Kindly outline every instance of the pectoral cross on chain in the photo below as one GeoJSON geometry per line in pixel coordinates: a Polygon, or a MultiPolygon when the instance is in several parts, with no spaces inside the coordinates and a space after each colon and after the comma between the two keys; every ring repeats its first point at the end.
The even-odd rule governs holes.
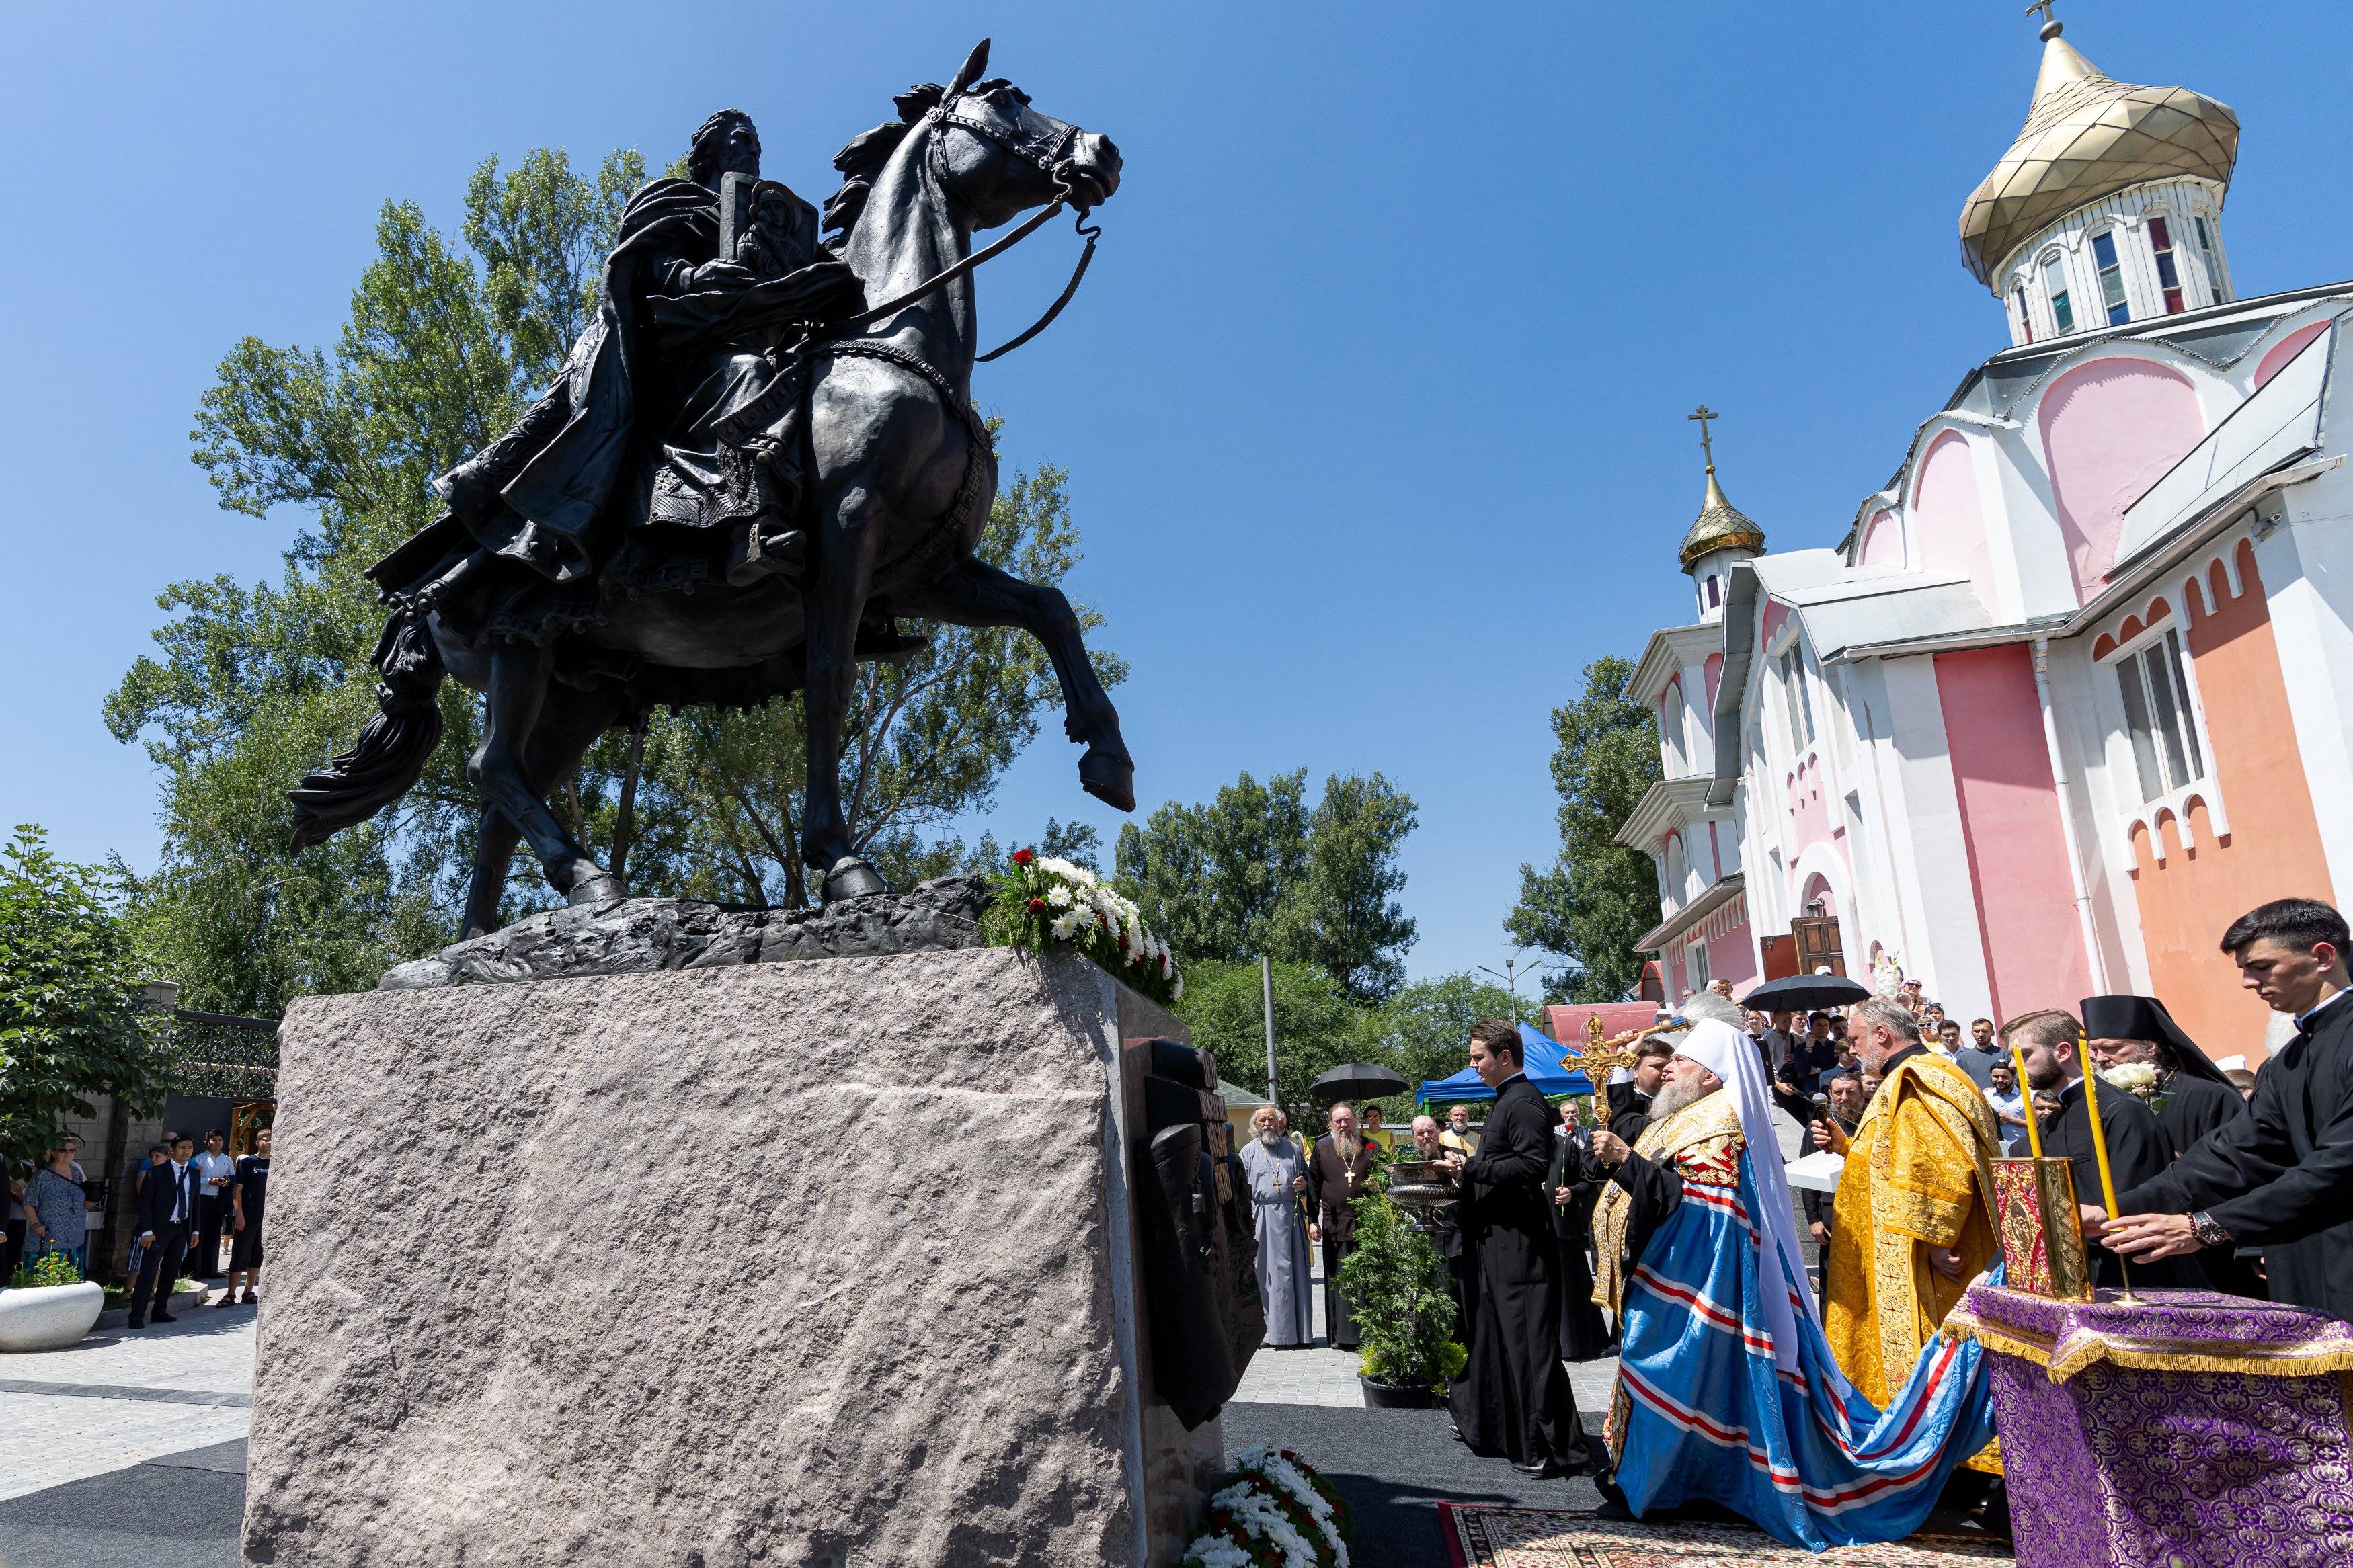
{"type": "Polygon", "coordinates": [[[1585,1030],[1586,1044],[1575,1056],[1575,1064],[1586,1072],[1593,1088],[1592,1101],[1597,1122],[1602,1130],[1607,1130],[1610,1117],[1606,1075],[1619,1067],[1631,1067],[1638,1058],[1631,1050],[1608,1050],[1603,1024],[1598,1011],[1589,1016],[1585,1030]]]}

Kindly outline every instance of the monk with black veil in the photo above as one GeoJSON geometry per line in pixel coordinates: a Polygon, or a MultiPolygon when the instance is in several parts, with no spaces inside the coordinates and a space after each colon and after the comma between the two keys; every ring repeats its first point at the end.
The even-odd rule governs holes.
{"type": "Polygon", "coordinates": [[[1523,1071],[1521,1037],[1514,1024],[1488,1019],[1472,1026],[1470,1064],[1498,1094],[1475,1155],[1449,1157],[1462,1191],[1456,1215],[1475,1281],[1467,1369],[1452,1386],[1451,1403],[1458,1435],[1476,1454],[1506,1458],[1523,1473],[1543,1477],[1577,1473],[1591,1462],[1561,1356],[1561,1263],[1552,1203],[1556,1114],[1523,1071]]]}

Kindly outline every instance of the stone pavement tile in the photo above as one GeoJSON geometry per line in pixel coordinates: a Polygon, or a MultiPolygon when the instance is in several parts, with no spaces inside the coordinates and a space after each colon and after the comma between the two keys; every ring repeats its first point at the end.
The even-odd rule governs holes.
{"type": "Polygon", "coordinates": [[[160,1456],[243,1436],[249,1431],[250,1412],[243,1408],[195,1405],[143,1400],[108,1400],[0,1393],[0,1499],[19,1497],[160,1456]]]}
{"type": "Polygon", "coordinates": [[[105,1330],[58,1351],[0,1355],[0,1379],[47,1384],[137,1386],[248,1394],[251,1392],[256,1308],[190,1309],[171,1324],[152,1325],[141,1331],[105,1330]]]}

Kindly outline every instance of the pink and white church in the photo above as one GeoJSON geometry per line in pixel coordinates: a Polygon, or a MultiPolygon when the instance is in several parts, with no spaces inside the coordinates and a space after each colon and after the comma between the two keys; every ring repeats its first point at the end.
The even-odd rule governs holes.
{"type": "Polygon", "coordinates": [[[2215,946],[2229,921],[2263,900],[2353,891],[2353,282],[2242,300],[2234,293],[2221,221],[2240,135],[2232,110],[2186,88],[2131,86],[2102,74],[2050,24],[2025,129],[1962,208],[1965,261],[2006,312],[2012,345],[1969,371],[1948,403],[1920,422],[1893,476],[1860,503],[1835,546],[1768,552],[1763,529],[1730,504],[1709,461],[1704,508],[1680,546],[1693,619],[1651,637],[1630,689],[1658,711],[1663,771],[1618,835],[1658,865],[1662,919],[1639,943],[1659,958],[1670,996],[1723,977],[1736,985],[1827,964],[1859,978],[1912,976],[1963,1022],[2124,991],[2159,994],[2211,1056],[2263,1058],[2269,1016],[2215,946]]]}

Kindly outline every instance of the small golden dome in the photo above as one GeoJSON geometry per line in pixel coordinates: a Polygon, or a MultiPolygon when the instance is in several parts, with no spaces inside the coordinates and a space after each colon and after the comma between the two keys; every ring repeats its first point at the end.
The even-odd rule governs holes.
{"type": "Polygon", "coordinates": [[[2227,186],[2234,165],[2241,126],[2232,109],[2185,88],[2140,86],[2116,81],[2102,73],[2060,37],[2061,25],[2052,20],[2041,32],[2047,44],[2026,124],[2014,143],[1965,204],[1958,226],[1965,260],[1974,276],[2000,293],[1996,273],[2015,249],[2071,211],[2137,184],[2189,176],[2227,186]]]}
{"type": "Polygon", "coordinates": [[[1683,570],[1691,572],[1699,559],[1711,552],[1728,548],[1745,548],[1762,554],[1767,542],[1760,526],[1729,503],[1716,479],[1713,463],[1708,464],[1703,508],[1683,542],[1678,554],[1683,570]]]}

